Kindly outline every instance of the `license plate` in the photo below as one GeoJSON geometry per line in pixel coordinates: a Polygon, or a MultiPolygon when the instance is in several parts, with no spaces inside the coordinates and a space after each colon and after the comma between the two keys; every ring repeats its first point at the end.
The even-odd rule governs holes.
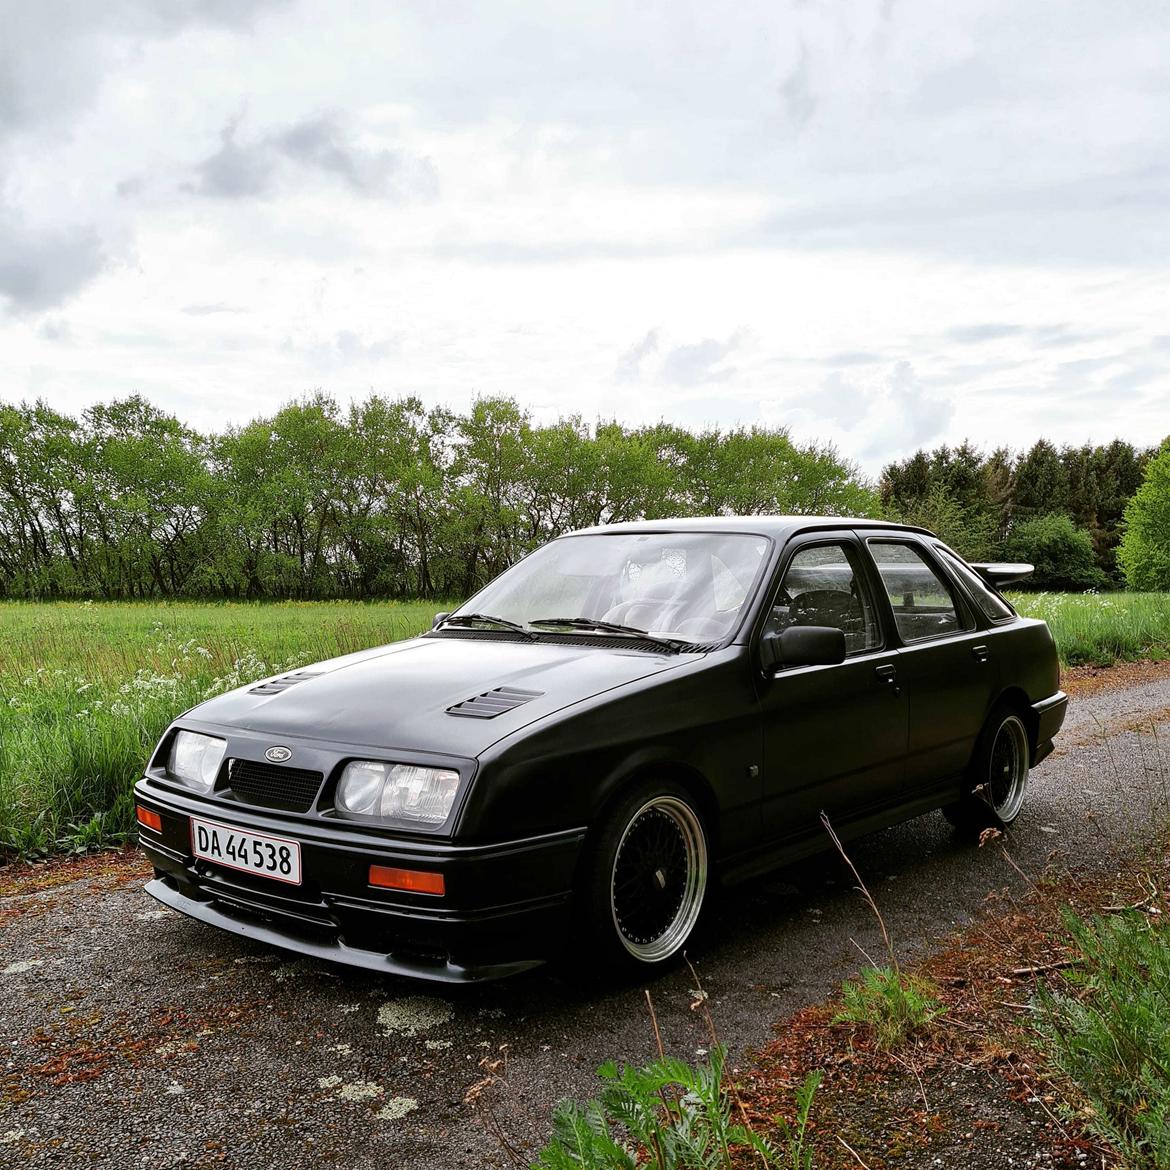
{"type": "Polygon", "coordinates": [[[191,818],[191,843],[194,856],[227,867],[268,877],[291,884],[301,884],[300,844],[296,841],[197,818],[191,818]]]}

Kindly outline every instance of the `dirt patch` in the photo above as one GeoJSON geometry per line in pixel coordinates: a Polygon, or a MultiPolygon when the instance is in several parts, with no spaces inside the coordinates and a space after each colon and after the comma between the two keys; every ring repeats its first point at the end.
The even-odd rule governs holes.
{"type": "Polygon", "coordinates": [[[1105,666],[1082,665],[1061,669],[1061,686],[1068,694],[1082,697],[1110,690],[1119,690],[1159,681],[1170,683],[1170,660],[1153,661],[1145,660],[1132,662],[1119,662],[1105,666]]]}
{"type": "Polygon", "coordinates": [[[1162,859],[1154,876],[1144,861],[1113,874],[1065,873],[1041,880],[1023,900],[1004,893],[992,896],[975,926],[955,938],[945,950],[912,968],[913,973],[933,982],[947,1011],[919,1034],[891,1053],[880,1051],[864,1026],[834,1023],[836,1002],[810,1007],[778,1026],[778,1037],[739,1078],[745,1106],[762,1130],[776,1114],[790,1119],[794,1091],[811,1069],[825,1070],[809,1124],[817,1167],[890,1170],[895,1167],[1058,1168],[1114,1164],[1117,1157],[1086,1130],[1076,1088],[1048,1069],[1031,1026],[1031,1001],[1040,982],[1055,986],[1070,961],[1060,911],[1071,904],[1081,914],[1138,908],[1159,916],[1170,910],[1170,902],[1163,893],[1170,868],[1162,859]]]}
{"type": "Polygon", "coordinates": [[[55,858],[39,862],[21,862],[0,867],[0,898],[14,898],[38,893],[73,882],[88,881],[98,889],[116,888],[135,882],[148,880],[152,871],[144,855],[135,846],[115,851],[104,851],[75,857],[55,858]]]}

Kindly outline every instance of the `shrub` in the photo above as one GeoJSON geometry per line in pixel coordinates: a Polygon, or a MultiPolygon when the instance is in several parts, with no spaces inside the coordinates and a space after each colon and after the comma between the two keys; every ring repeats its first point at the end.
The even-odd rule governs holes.
{"type": "Polygon", "coordinates": [[[1003,545],[1006,560],[1027,562],[1035,565],[1035,572],[1027,584],[1047,589],[1075,591],[1102,587],[1108,583],[1106,576],[1096,563],[1091,537],[1086,531],[1078,529],[1066,514],[1053,513],[1017,524],[1003,545]]]}
{"type": "Polygon", "coordinates": [[[1118,550],[1118,559],[1130,589],[1144,591],[1170,591],[1170,441],[1166,442],[1159,453],[1147,465],[1142,484],[1125,509],[1125,532],[1118,550]]]}

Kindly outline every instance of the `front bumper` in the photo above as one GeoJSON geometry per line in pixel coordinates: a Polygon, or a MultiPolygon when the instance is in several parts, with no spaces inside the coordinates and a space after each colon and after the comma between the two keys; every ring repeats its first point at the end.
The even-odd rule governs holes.
{"type": "Polygon", "coordinates": [[[1063,691],[1058,692],[1032,705],[1035,730],[1032,766],[1036,766],[1052,752],[1054,747],[1053,740],[1061,728],[1067,713],[1068,697],[1063,691]]]}
{"type": "Polygon", "coordinates": [[[222,808],[141,781],[135,788],[136,803],[160,815],[162,832],[140,826],[139,839],[157,874],[146,890],[163,904],[221,929],[303,954],[392,974],[449,982],[467,982],[497,978],[537,965],[556,951],[568,923],[573,876],[585,831],[581,829],[487,845],[460,845],[432,840],[387,839],[356,827],[281,816],[243,805],[229,819],[243,829],[291,838],[301,846],[302,883],[295,887],[193,858],[190,842],[190,816],[210,816],[223,821],[222,808]],[[442,896],[379,889],[368,884],[370,865],[442,872],[447,892],[442,896]]]}

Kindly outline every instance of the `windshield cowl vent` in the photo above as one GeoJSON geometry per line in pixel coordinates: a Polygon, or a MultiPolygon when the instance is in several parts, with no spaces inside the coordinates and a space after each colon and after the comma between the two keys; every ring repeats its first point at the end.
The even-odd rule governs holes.
{"type": "Polygon", "coordinates": [[[492,718],[512,710],[535,698],[543,696],[544,692],[532,691],[508,687],[499,687],[468,699],[447,708],[447,713],[455,716],[479,718],[492,718]]]}
{"type": "Polygon", "coordinates": [[[266,695],[278,694],[296,684],[319,676],[321,672],[299,671],[270,680],[248,689],[248,693],[266,695]]]}

